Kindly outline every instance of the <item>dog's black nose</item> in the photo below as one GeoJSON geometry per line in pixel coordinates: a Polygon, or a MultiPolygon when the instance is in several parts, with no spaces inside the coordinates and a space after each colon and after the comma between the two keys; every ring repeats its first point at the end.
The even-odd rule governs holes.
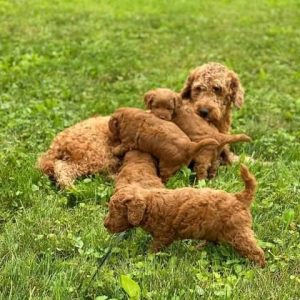
{"type": "Polygon", "coordinates": [[[201,117],[205,117],[204,118],[208,116],[209,112],[208,109],[204,108],[202,109],[200,109],[199,113],[201,117]]]}
{"type": "Polygon", "coordinates": [[[106,220],[104,220],[104,227],[107,228],[108,226],[108,221],[106,220]]]}

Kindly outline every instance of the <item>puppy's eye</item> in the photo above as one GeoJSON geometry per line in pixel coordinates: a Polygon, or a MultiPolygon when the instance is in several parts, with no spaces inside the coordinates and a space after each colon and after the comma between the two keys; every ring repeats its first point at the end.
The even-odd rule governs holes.
{"type": "Polygon", "coordinates": [[[219,86],[215,86],[214,85],[213,90],[216,94],[220,94],[222,92],[222,88],[219,86]]]}
{"type": "Polygon", "coordinates": [[[204,87],[200,86],[195,86],[194,89],[195,92],[200,93],[203,91],[204,91],[204,87]]]}

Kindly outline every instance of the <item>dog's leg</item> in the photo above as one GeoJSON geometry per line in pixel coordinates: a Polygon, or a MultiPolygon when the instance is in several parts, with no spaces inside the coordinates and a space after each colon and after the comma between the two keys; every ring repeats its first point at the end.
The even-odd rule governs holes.
{"type": "Polygon", "coordinates": [[[218,159],[214,159],[209,169],[208,170],[208,178],[211,179],[215,177],[217,173],[217,171],[219,167],[220,163],[218,159]]]}
{"type": "Polygon", "coordinates": [[[80,174],[78,165],[76,163],[69,161],[57,160],[54,165],[54,170],[55,178],[58,184],[61,188],[67,188],[71,187],[74,181],[78,176],[82,175],[84,174],[80,174]]]}
{"type": "Polygon", "coordinates": [[[239,232],[235,234],[231,235],[231,239],[226,241],[233,246],[240,254],[255,262],[261,267],[265,267],[265,260],[264,251],[258,246],[256,241],[254,237],[254,234],[252,230],[246,230],[248,231],[239,232]]]}
{"type": "Polygon", "coordinates": [[[209,167],[205,165],[203,165],[198,162],[196,162],[194,167],[194,171],[196,172],[197,179],[200,180],[206,179],[208,177],[208,173],[207,171],[209,167]]]}
{"type": "Polygon", "coordinates": [[[207,154],[209,153],[202,153],[196,157],[195,161],[194,170],[196,173],[197,179],[199,180],[206,179],[208,176],[208,171],[211,165],[210,154],[208,157],[207,154]]]}
{"type": "Polygon", "coordinates": [[[230,147],[229,145],[225,145],[222,152],[220,156],[221,160],[221,164],[225,165],[229,165],[239,160],[239,156],[235,155],[232,151],[231,153],[230,147]]]}

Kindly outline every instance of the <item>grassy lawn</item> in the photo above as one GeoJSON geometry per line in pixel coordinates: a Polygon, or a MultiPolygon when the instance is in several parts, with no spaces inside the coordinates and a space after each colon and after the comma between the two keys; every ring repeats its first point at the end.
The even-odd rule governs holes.
{"type": "MultiPolygon", "coordinates": [[[[120,275],[128,275],[140,285],[143,299],[300,299],[300,86],[300,1],[242,1],[186,1],[142,0],[134,1],[60,0],[36,1],[0,0],[0,236],[0,299],[96,299],[127,299],[120,283],[120,275]],[[97,176],[78,181],[74,190],[61,192],[34,168],[37,156],[46,149],[57,132],[70,125],[95,114],[110,114],[119,106],[132,106],[143,107],[142,95],[151,88],[164,86],[180,91],[190,69],[209,61],[218,61],[235,70],[239,75],[246,91],[244,108],[234,112],[233,132],[247,132],[253,139],[253,143],[235,146],[235,152],[255,158],[249,166],[259,183],[256,200],[252,207],[256,235],[266,252],[267,266],[263,271],[242,258],[229,247],[210,245],[201,251],[196,250],[196,241],[177,242],[160,254],[154,255],[146,252],[150,237],[141,230],[132,231],[122,242],[108,234],[103,226],[103,218],[107,210],[106,203],[113,191],[113,182],[97,176]],[[97,267],[98,260],[111,246],[114,250],[94,278],[90,280],[97,267]]],[[[241,190],[242,185],[238,172],[238,165],[221,169],[216,180],[196,183],[198,187],[206,186],[233,191],[241,190]]],[[[184,169],[169,181],[170,188],[193,184],[193,175],[184,169]]]]}

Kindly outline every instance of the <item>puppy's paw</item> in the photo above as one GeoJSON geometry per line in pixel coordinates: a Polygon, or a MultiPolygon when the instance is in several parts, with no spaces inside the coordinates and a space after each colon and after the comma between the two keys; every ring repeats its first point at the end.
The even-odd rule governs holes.
{"type": "Polygon", "coordinates": [[[232,164],[237,162],[241,159],[240,158],[239,156],[234,154],[235,153],[230,152],[229,157],[228,155],[228,160],[230,164],[232,164]]]}

